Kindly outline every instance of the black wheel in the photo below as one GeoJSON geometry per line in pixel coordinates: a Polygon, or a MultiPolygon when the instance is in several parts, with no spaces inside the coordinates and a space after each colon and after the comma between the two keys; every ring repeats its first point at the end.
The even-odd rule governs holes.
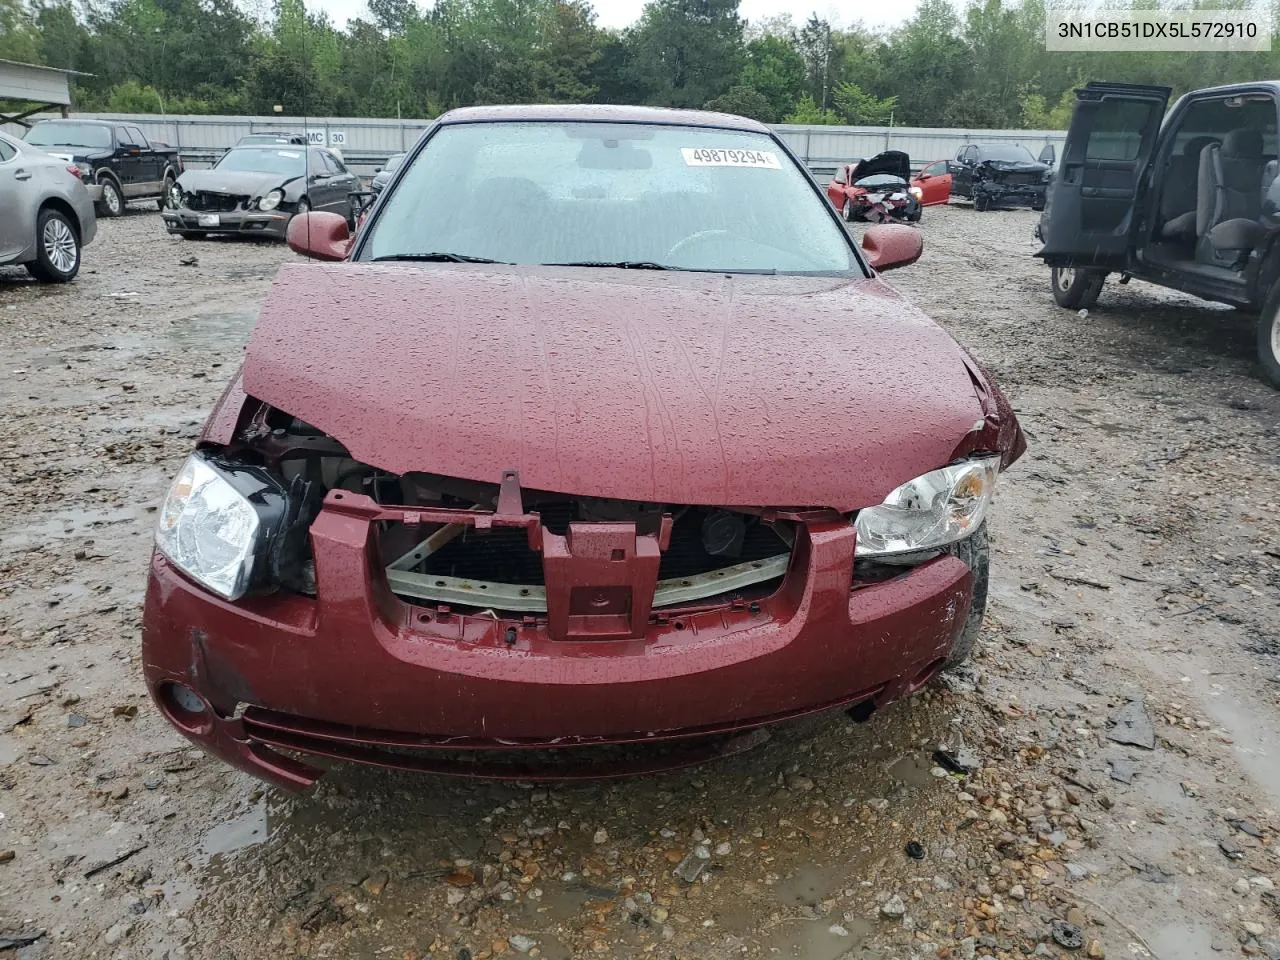
{"type": "Polygon", "coordinates": [[[855,222],[858,218],[854,207],[850,199],[846,197],[842,210],[843,219],[847,222],[855,222]]]}
{"type": "Polygon", "coordinates": [[[956,640],[943,665],[942,670],[955,669],[968,660],[971,655],[981,628],[987,602],[989,579],[989,543],[987,530],[984,523],[971,535],[953,546],[949,551],[968,566],[973,576],[973,594],[969,612],[960,636],[956,640]]]}
{"type": "Polygon", "coordinates": [[[1280,389],[1280,283],[1273,290],[1257,320],[1257,350],[1259,362],[1266,378],[1273,387],[1280,389]]]}
{"type": "Polygon", "coordinates": [[[175,183],[175,181],[171,174],[166,174],[163,181],[163,187],[161,195],[157,200],[157,206],[159,210],[163,211],[169,203],[175,183]]]}
{"type": "Polygon", "coordinates": [[[66,215],[55,209],[45,209],[38,215],[36,236],[37,259],[26,264],[28,272],[38,280],[53,283],[69,283],[77,274],[80,266],[81,254],[80,238],[76,227],[66,215]]]}
{"type": "Polygon", "coordinates": [[[975,210],[981,212],[989,210],[991,204],[989,195],[984,194],[975,194],[973,200],[973,205],[975,210]]]}
{"type": "Polygon", "coordinates": [[[1105,281],[1106,275],[1104,271],[1089,269],[1078,269],[1056,266],[1051,268],[1051,281],[1054,300],[1059,306],[1069,309],[1090,308],[1096,303],[1105,281]]]}
{"type": "Polygon", "coordinates": [[[99,216],[112,217],[121,217],[125,210],[125,202],[120,188],[116,181],[108,177],[104,177],[100,182],[103,189],[103,199],[96,205],[99,216]]]}

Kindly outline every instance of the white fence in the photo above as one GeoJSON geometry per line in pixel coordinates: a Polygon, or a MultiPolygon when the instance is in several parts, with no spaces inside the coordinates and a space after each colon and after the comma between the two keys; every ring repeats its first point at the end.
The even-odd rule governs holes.
{"type": "MultiPolygon", "coordinates": [[[[186,161],[195,167],[210,162],[246,134],[271,130],[306,132],[317,141],[339,148],[353,169],[366,174],[390,155],[410,148],[432,121],[419,119],[311,118],[276,116],[176,116],[113,114],[75,114],[79,117],[122,121],[137,125],[148,137],[177,146],[186,161]]],[[[773,129],[815,174],[827,174],[853,158],[870,156],[888,148],[907,151],[914,167],[953,156],[960,147],[970,142],[1003,142],[1023,144],[1036,156],[1045,144],[1056,144],[1060,155],[1066,132],[1037,130],[997,130],[958,128],[863,127],[776,125],[773,129]]],[[[2,129],[21,137],[23,129],[12,125],[2,129]]]]}

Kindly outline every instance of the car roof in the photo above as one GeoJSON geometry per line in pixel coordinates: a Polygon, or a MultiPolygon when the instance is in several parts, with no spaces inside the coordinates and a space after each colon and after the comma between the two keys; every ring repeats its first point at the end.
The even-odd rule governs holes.
{"type": "Polygon", "coordinates": [[[465,107],[449,111],[438,118],[441,124],[536,121],[543,122],[591,122],[644,123],[664,125],[717,128],[769,134],[769,128],[760,122],[735,115],[707,111],[634,106],[576,104],[572,105],[530,105],[465,107]]]}
{"type": "Polygon", "coordinates": [[[134,121],[113,121],[94,118],[48,118],[37,120],[36,124],[92,124],[111,127],[119,125],[134,124],[134,121]]]}

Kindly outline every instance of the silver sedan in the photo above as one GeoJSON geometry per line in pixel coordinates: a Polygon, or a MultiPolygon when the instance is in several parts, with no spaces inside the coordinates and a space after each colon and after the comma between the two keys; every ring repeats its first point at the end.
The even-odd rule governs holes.
{"type": "Polygon", "coordinates": [[[75,277],[80,268],[82,247],[91,242],[96,233],[96,220],[92,202],[77,169],[33,146],[0,133],[0,265],[23,264],[35,279],[50,282],[67,282],[75,277]]]}

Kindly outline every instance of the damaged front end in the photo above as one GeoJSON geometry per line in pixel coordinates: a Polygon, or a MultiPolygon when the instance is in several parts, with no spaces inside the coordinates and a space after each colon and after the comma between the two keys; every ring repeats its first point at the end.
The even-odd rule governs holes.
{"type": "Polygon", "coordinates": [[[1043,209],[1050,171],[1046,165],[1038,163],[1023,163],[1010,161],[984,160],[973,169],[973,194],[975,201],[987,206],[1029,206],[1035,209],[1043,209]]]}
{"type": "MultiPolygon", "coordinates": [[[[253,525],[252,548],[228,547],[227,563],[203,578],[204,585],[230,601],[250,593],[284,589],[314,596],[316,575],[309,530],[322,510],[373,524],[377,565],[391,594],[407,603],[427,609],[499,619],[542,629],[554,640],[641,638],[650,624],[711,604],[749,605],[775,591],[787,571],[802,512],[629,502],[521,489],[516,471],[508,471],[499,482],[485,483],[422,473],[391,474],[354,460],[339,442],[300,420],[260,403],[229,445],[195,454],[175,483],[175,490],[203,490],[218,481],[243,494],[242,518],[221,507],[234,526],[253,525]]],[[[183,556],[183,537],[169,532],[168,516],[161,518],[161,549],[173,559],[183,556]]],[[[187,505],[184,497],[171,494],[169,504],[187,505]]]]}

